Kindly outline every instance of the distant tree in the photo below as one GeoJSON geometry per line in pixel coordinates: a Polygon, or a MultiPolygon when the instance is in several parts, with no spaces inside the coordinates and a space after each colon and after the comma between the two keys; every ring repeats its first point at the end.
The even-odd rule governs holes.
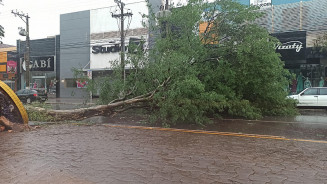
{"type": "Polygon", "coordinates": [[[327,54],[327,32],[325,33],[321,36],[318,37],[315,41],[314,46],[315,50],[325,54],[327,54]]]}

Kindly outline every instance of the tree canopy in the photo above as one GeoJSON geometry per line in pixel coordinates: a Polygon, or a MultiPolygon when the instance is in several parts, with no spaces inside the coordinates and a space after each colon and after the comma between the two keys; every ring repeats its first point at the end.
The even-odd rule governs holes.
{"type": "Polygon", "coordinates": [[[314,48],[320,52],[324,54],[327,54],[327,33],[322,34],[324,35],[318,37],[315,41],[314,48]]]}
{"type": "Polygon", "coordinates": [[[267,30],[255,24],[254,20],[262,15],[256,7],[242,5],[232,0],[217,0],[212,3],[207,3],[200,0],[190,0],[187,5],[179,8],[173,8],[169,17],[149,17],[156,20],[158,24],[150,29],[161,30],[153,48],[149,51],[144,53],[142,49],[132,48],[136,51],[127,55],[127,63],[131,66],[125,81],[122,81],[120,68],[118,64],[114,74],[97,81],[90,86],[100,86],[100,101],[105,104],[109,103],[115,99],[123,100],[145,94],[151,91],[155,91],[147,102],[142,101],[142,107],[146,107],[150,112],[152,120],[158,120],[165,125],[169,125],[184,122],[201,124],[209,122],[210,117],[224,116],[234,116],[255,119],[267,115],[290,115],[296,113],[294,102],[286,98],[288,93],[287,88],[291,74],[284,68],[284,63],[280,60],[280,56],[275,51],[275,46],[279,40],[269,35],[267,30]],[[203,22],[207,25],[203,33],[199,34],[199,27],[203,22]],[[162,29],[162,25],[167,26],[162,29]]]}

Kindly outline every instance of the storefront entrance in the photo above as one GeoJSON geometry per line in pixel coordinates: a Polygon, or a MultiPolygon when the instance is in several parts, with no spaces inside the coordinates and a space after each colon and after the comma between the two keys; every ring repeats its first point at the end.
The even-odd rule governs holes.
{"type": "Polygon", "coordinates": [[[326,86],[327,84],[325,80],[325,66],[320,64],[299,64],[295,65],[289,65],[285,67],[293,74],[295,74],[295,78],[292,80],[292,84],[290,86],[290,93],[295,94],[299,93],[299,85],[301,86],[302,84],[301,90],[305,89],[308,85],[308,84],[312,87],[317,87],[326,86]]]}

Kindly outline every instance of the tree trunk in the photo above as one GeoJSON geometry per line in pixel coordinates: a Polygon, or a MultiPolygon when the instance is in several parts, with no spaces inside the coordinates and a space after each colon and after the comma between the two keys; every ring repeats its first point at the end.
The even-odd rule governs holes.
{"type": "Polygon", "coordinates": [[[90,117],[104,115],[112,115],[123,111],[131,108],[132,107],[138,107],[140,106],[135,106],[138,104],[151,101],[154,95],[160,88],[164,86],[170,81],[170,77],[169,77],[160,85],[154,90],[143,95],[138,96],[130,99],[124,100],[125,98],[112,101],[112,102],[106,105],[100,105],[92,107],[69,110],[48,110],[43,108],[35,107],[30,107],[27,109],[31,110],[41,112],[53,117],[58,121],[65,120],[82,120],[90,117]]]}

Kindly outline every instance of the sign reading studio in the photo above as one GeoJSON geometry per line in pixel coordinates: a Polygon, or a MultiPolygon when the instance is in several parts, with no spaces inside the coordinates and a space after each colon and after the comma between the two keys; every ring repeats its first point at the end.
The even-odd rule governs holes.
{"type": "MultiPolygon", "coordinates": [[[[94,54],[103,53],[101,54],[106,53],[111,53],[120,52],[121,50],[121,48],[119,44],[116,44],[112,46],[92,46],[92,53],[94,54]]],[[[125,51],[127,50],[127,46],[125,46],[125,51]]]]}
{"type": "MultiPolygon", "coordinates": [[[[54,56],[49,56],[47,57],[30,57],[30,66],[29,64],[30,71],[54,71],[54,56]]],[[[25,64],[25,62],[23,58],[20,59],[23,60],[22,65],[23,70],[26,71],[25,64]]]]}
{"type": "Polygon", "coordinates": [[[281,44],[276,45],[276,52],[280,53],[282,57],[282,60],[305,60],[306,58],[306,51],[305,53],[306,47],[306,32],[304,31],[299,31],[295,32],[291,32],[274,34],[271,35],[279,39],[280,43],[281,44]]]}
{"type": "MultiPolygon", "coordinates": [[[[121,51],[121,45],[119,44],[113,44],[115,45],[103,46],[105,45],[96,46],[92,46],[92,52],[93,54],[97,54],[102,53],[100,54],[111,53],[116,53],[121,51]]],[[[138,47],[144,50],[144,40],[140,38],[135,38],[131,37],[129,40],[129,44],[133,43],[134,44],[138,47]]],[[[128,51],[129,46],[127,45],[124,50],[126,51],[124,52],[128,51]]]]}

